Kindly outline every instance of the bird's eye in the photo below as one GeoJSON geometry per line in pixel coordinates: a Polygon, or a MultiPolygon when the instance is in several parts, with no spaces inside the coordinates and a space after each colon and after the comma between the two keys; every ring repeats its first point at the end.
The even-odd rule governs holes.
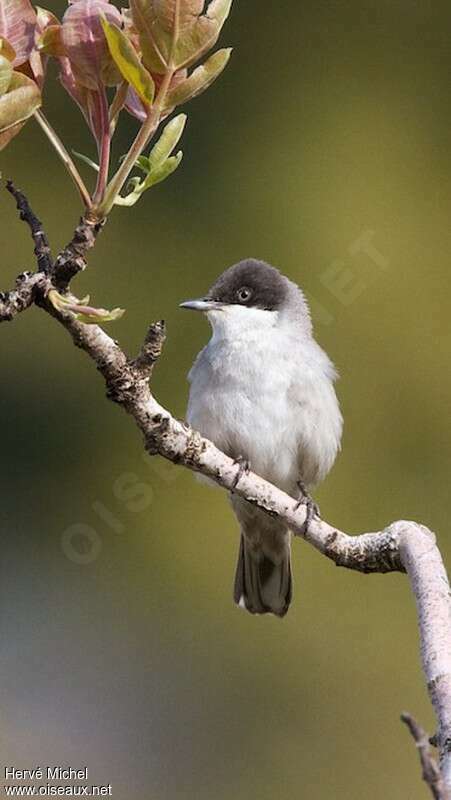
{"type": "Polygon", "coordinates": [[[238,290],[237,295],[239,301],[243,303],[247,302],[250,298],[252,294],[251,290],[247,287],[243,287],[238,290]]]}

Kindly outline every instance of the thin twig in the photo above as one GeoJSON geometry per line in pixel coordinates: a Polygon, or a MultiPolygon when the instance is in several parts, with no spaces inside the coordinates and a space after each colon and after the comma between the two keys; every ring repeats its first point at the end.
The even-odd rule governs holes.
{"type": "Polygon", "coordinates": [[[72,159],[62,141],[41,110],[34,111],[34,117],[44,132],[54,148],[77,188],[85,206],[88,210],[92,207],[92,203],[90,195],[72,159]]]}
{"type": "MultiPolygon", "coordinates": [[[[93,221],[87,217],[81,218],[71,240],[59,254],[56,260],[52,265],[50,249],[47,237],[41,223],[32,210],[28,200],[24,194],[16,188],[12,181],[7,181],[6,188],[16,200],[17,207],[20,212],[20,218],[30,227],[35,245],[35,253],[38,264],[38,268],[50,276],[55,288],[60,291],[66,291],[72,279],[81,271],[85,270],[87,253],[94,245],[96,240],[106,221],[93,221]]],[[[18,307],[14,314],[18,313],[31,304],[31,299],[29,303],[19,302],[18,307]]],[[[21,292],[23,299],[25,288],[22,281],[21,292]]],[[[4,315],[4,319],[11,318],[4,315]]]]}
{"type": "Polygon", "coordinates": [[[60,291],[65,291],[74,277],[86,268],[87,260],[87,252],[92,249],[100,232],[105,224],[106,220],[95,222],[84,216],[80,221],[71,240],[59,254],[52,268],[52,277],[55,287],[60,291]]]}
{"type": "Polygon", "coordinates": [[[38,271],[48,274],[51,270],[52,264],[51,252],[47,236],[43,229],[41,222],[32,210],[26,197],[20,190],[16,188],[10,179],[6,183],[6,190],[15,198],[17,207],[20,213],[20,219],[26,222],[30,229],[35,246],[34,253],[36,257],[38,266],[38,271]]]}
{"type": "Polygon", "coordinates": [[[415,742],[417,747],[422,769],[422,778],[428,786],[434,799],[435,800],[449,800],[450,795],[446,788],[438,765],[431,751],[428,736],[424,730],[409,713],[405,712],[401,714],[401,719],[407,726],[415,742]]]}

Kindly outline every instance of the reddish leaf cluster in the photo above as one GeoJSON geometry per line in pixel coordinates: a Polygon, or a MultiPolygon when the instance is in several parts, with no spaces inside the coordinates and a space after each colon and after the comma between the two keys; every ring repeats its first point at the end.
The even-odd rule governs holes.
{"type": "Polygon", "coordinates": [[[188,75],[188,70],[214,45],[230,10],[232,0],[212,0],[207,6],[204,0],[130,0],[129,7],[120,11],[108,0],[71,0],[61,22],[52,12],[39,8],[35,10],[29,0],[3,0],[0,4],[0,148],[6,145],[40,106],[48,58],[57,60],[61,84],[81,111],[96,141],[99,159],[99,177],[93,199],[94,206],[102,201],[107,187],[111,141],[120,111],[124,108],[138,119],[144,128],[152,113],[158,123],[176,107],[203,92],[224,69],[230,55],[230,49],[219,50],[188,75]],[[115,96],[110,106],[107,91],[108,87],[116,87],[115,96]]]}

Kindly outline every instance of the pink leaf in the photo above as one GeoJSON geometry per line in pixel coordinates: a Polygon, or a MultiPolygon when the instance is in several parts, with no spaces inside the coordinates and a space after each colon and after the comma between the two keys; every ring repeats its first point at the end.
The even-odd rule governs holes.
{"type": "Polygon", "coordinates": [[[202,0],[140,0],[130,0],[131,19],[139,35],[144,64],[152,73],[163,74],[171,59],[176,68],[189,67],[205,53],[214,46],[230,10],[232,0],[211,0],[210,4],[202,0]]]}
{"type": "Polygon", "coordinates": [[[77,83],[68,58],[66,57],[59,57],[60,71],[60,80],[64,88],[79,107],[83,114],[89,126],[90,125],[87,96],[89,91],[83,86],[77,83]]]}
{"type": "Polygon", "coordinates": [[[10,45],[14,48],[16,55],[14,66],[19,66],[25,63],[28,59],[33,48],[35,31],[37,19],[36,14],[29,0],[0,0],[0,37],[7,39],[10,45]]]}
{"type": "Polygon", "coordinates": [[[121,26],[121,15],[115,7],[105,0],[78,0],[69,6],[63,18],[62,39],[66,53],[71,63],[71,67],[78,82],[87,88],[95,90],[104,85],[114,85],[119,83],[121,79],[115,67],[107,45],[101,23],[102,14],[112,25],[121,26]]]}
{"type": "Polygon", "coordinates": [[[146,109],[137,94],[135,90],[129,85],[128,89],[125,102],[125,107],[128,112],[142,122],[146,120],[148,113],[148,108],[146,109]]]}

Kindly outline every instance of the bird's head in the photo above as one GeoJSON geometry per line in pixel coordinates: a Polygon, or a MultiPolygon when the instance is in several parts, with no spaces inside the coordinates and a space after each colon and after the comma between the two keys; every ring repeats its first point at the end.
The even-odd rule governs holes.
{"type": "Polygon", "coordinates": [[[251,258],[239,262],[223,272],[204,297],[194,300],[185,301],[180,307],[205,312],[215,332],[222,331],[236,335],[250,328],[257,331],[271,328],[290,319],[302,320],[306,328],[310,331],[310,319],[307,304],[300,289],[276,269],[265,262],[251,258]]]}

